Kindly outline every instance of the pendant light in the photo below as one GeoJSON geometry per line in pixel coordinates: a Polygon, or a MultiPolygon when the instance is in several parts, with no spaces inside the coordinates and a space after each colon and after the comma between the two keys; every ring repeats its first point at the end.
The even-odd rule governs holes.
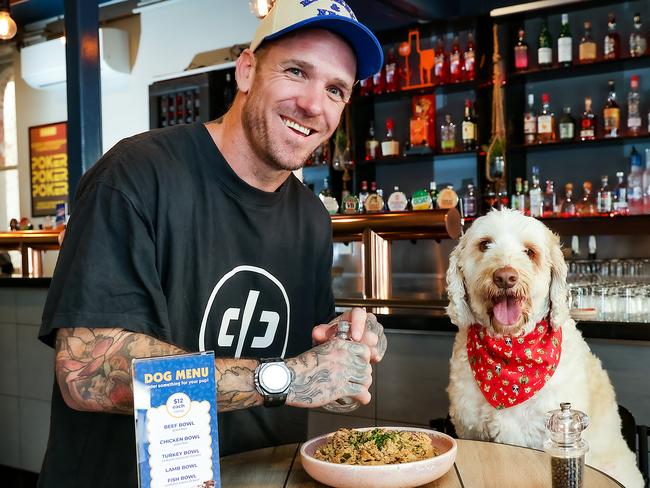
{"type": "Polygon", "coordinates": [[[17,27],[15,22],[10,15],[10,11],[9,0],[0,0],[0,40],[7,40],[11,39],[15,36],[17,31],[17,27]]]}

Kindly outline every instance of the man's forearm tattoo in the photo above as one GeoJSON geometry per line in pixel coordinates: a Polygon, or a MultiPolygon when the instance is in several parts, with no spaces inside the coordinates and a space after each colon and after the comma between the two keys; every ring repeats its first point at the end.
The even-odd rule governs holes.
{"type": "Polygon", "coordinates": [[[258,363],[254,360],[249,360],[217,359],[215,362],[216,367],[217,399],[218,411],[225,411],[242,409],[261,404],[262,398],[257,391],[254,384],[254,372],[258,363]]]}

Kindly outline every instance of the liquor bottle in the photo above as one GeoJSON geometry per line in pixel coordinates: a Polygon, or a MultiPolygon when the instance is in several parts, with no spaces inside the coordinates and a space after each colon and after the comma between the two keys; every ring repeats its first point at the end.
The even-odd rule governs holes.
{"type": "Polygon", "coordinates": [[[634,28],[633,32],[630,34],[629,45],[629,51],[631,57],[636,57],[645,55],[647,46],[646,37],[642,30],[642,26],[640,13],[636,13],[633,18],[634,28]]]}
{"type": "Polygon", "coordinates": [[[383,157],[391,157],[399,155],[399,142],[394,138],[393,131],[393,119],[389,117],[386,121],[386,135],[384,139],[381,143],[381,151],[383,157]]]}
{"type": "Polygon", "coordinates": [[[408,200],[405,194],[399,190],[399,186],[394,186],[394,190],[389,197],[387,202],[388,210],[393,212],[398,211],[403,211],[407,209],[408,205],[408,200]]]}
{"type": "Polygon", "coordinates": [[[454,190],[452,185],[448,185],[443,189],[441,190],[438,196],[437,205],[438,208],[445,209],[453,208],[457,206],[459,201],[459,198],[457,194],[454,190]]]}
{"type": "Polygon", "coordinates": [[[609,176],[605,175],[601,177],[601,187],[598,193],[597,198],[597,209],[598,213],[602,216],[609,216],[612,212],[613,207],[613,203],[612,192],[609,186],[608,177],[609,176]]]}
{"type": "Polygon", "coordinates": [[[461,129],[462,135],[463,146],[466,151],[471,151],[476,150],[477,144],[477,125],[473,113],[473,109],[471,101],[468,99],[465,103],[465,111],[461,129]]]}
{"type": "Polygon", "coordinates": [[[494,184],[490,182],[487,182],[483,194],[484,210],[487,212],[494,208],[497,208],[497,204],[498,200],[497,195],[494,184]]]}
{"type": "Polygon", "coordinates": [[[385,64],[385,90],[387,93],[399,91],[399,70],[394,48],[390,48],[388,53],[387,60],[385,64]]]}
{"type": "Polygon", "coordinates": [[[450,114],[445,114],[445,122],[441,126],[441,146],[442,152],[454,152],[456,149],[456,125],[452,122],[450,114]]]}
{"type": "Polygon", "coordinates": [[[463,205],[463,209],[464,217],[476,217],[477,213],[477,200],[473,184],[468,184],[466,191],[462,199],[463,205]]]}
{"type": "Polygon", "coordinates": [[[467,81],[471,81],[475,79],[475,62],[476,54],[473,35],[470,31],[467,36],[467,46],[465,51],[463,55],[464,67],[463,65],[464,75],[464,79],[467,81]]]}
{"type": "Polygon", "coordinates": [[[537,139],[537,118],[534,107],[534,94],[528,94],[528,103],[526,111],[524,114],[524,144],[534,144],[537,139]]]}
{"type": "Polygon", "coordinates": [[[574,140],[575,136],[575,122],[571,114],[571,107],[567,106],[563,109],[563,114],[559,122],[559,137],[561,141],[570,141],[574,140]]]}
{"type": "Polygon", "coordinates": [[[361,212],[364,208],[365,201],[369,194],[368,189],[368,183],[366,180],[362,180],[364,181],[361,181],[361,190],[359,193],[358,197],[359,203],[359,208],[361,212]]]}
{"type": "Polygon", "coordinates": [[[546,188],[543,197],[543,217],[551,217],[555,215],[556,209],[556,194],[554,188],[554,184],[552,180],[546,180],[546,188]]]}
{"type": "Polygon", "coordinates": [[[548,22],[546,18],[542,25],[539,37],[538,58],[538,64],[540,68],[551,67],[553,58],[552,49],[552,41],[550,33],[548,27],[548,22]]]}
{"type": "Polygon", "coordinates": [[[581,141],[594,140],[596,136],[596,117],[591,108],[592,106],[592,101],[590,97],[585,97],[585,110],[582,116],[581,121],[580,133],[579,135],[581,141]]]}
{"type": "Polygon", "coordinates": [[[559,216],[563,218],[568,218],[576,216],[576,207],[575,202],[573,198],[573,184],[568,182],[565,186],[565,195],[560,205],[559,216]]]}
{"type": "Polygon", "coordinates": [[[592,185],[590,181],[585,181],[583,184],[583,194],[581,199],[576,205],[576,209],[578,216],[592,216],[596,215],[597,211],[596,205],[594,204],[592,194],[592,185]]]}
{"type": "Polygon", "coordinates": [[[435,181],[431,181],[429,185],[429,193],[432,203],[432,208],[437,208],[437,204],[438,194],[437,185],[435,181]]]}
{"type": "Polygon", "coordinates": [[[522,178],[518,177],[515,181],[515,192],[512,196],[510,206],[513,210],[517,210],[523,213],[526,213],[525,196],[522,190],[522,178]]]}
{"type": "Polygon", "coordinates": [[[508,208],[510,203],[510,199],[507,191],[507,187],[505,181],[499,180],[496,185],[497,201],[497,209],[502,210],[508,208]]]}
{"type": "Polygon", "coordinates": [[[520,28],[518,34],[518,38],[514,48],[515,69],[519,71],[527,70],[529,66],[529,54],[528,45],[525,40],[525,32],[523,28],[520,28]]]}
{"type": "Polygon", "coordinates": [[[562,22],[560,34],[558,38],[558,63],[562,66],[566,67],[572,65],[572,36],[571,36],[568,18],[568,14],[564,13],[561,17],[561,22],[562,22]]]}
{"type": "Polygon", "coordinates": [[[620,171],[616,173],[617,181],[612,195],[613,201],[612,205],[614,213],[618,215],[626,215],[629,213],[627,199],[627,186],[624,180],[624,172],[620,171]]]}
{"type": "Polygon", "coordinates": [[[372,94],[373,94],[373,76],[371,76],[359,82],[359,95],[363,97],[364,96],[368,96],[372,94]]]}
{"type": "Polygon", "coordinates": [[[614,81],[610,80],[608,83],[609,89],[609,93],[607,101],[603,110],[604,126],[604,136],[607,138],[612,138],[620,136],[620,109],[616,101],[616,95],[614,81]]]}
{"type": "Polygon", "coordinates": [[[539,144],[555,142],[556,138],[556,132],[555,127],[556,123],[554,114],[550,109],[550,96],[546,93],[542,93],[542,109],[537,118],[537,136],[539,144]]]}
{"type": "Polygon", "coordinates": [[[642,214],[644,207],[643,174],[644,173],[642,165],[641,156],[633,145],[630,155],[630,172],[627,178],[628,186],[628,205],[630,214],[642,214]]]}
{"type": "Polygon", "coordinates": [[[610,13],[608,16],[608,31],[604,39],[604,59],[618,59],[620,56],[620,37],[616,29],[616,22],[614,14],[610,13]]]}
{"type": "Polygon", "coordinates": [[[385,89],[385,66],[382,67],[378,72],[374,74],[372,78],[373,90],[373,94],[378,95],[384,93],[385,89]]]}
{"type": "Polygon", "coordinates": [[[414,192],[411,197],[411,206],[412,210],[416,211],[423,210],[428,210],[432,208],[432,200],[430,194],[427,190],[422,189],[414,192]]]}
{"type": "Polygon", "coordinates": [[[523,187],[522,192],[524,196],[524,214],[526,215],[530,215],[530,204],[529,189],[529,185],[528,180],[524,180],[523,183],[523,187]]]}
{"type": "Polygon", "coordinates": [[[375,138],[374,122],[370,122],[368,133],[368,137],[365,143],[365,159],[366,161],[378,159],[379,155],[380,144],[376,137],[375,138]]]}
{"type": "Polygon", "coordinates": [[[628,116],[627,121],[627,130],[629,135],[637,135],[641,132],[642,122],[640,110],[640,95],[638,91],[639,83],[639,79],[638,75],[632,75],[630,83],[630,90],[628,94],[627,107],[628,116]]]}
{"type": "Polygon", "coordinates": [[[645,170],[642,177],[643,191],[643,210],[646,214],[650,213],[650,148],[645,148],[645,159],[646,165],[645,170]]]}
{"type": "Polygon", "coordinates": [[[585,31],[580,43],[579,48],[579,62],[583,64],[591,63],[596,61],[597,55],[597,45],[592,36],[592,32],[591,31],[592,27],[590,21],[584,21],[584,29],[585,31]]]}
{"type": "Polygon", "coordinates": [[[325,197],[329,197],[332,196],[332,192],[330,187],[329,184],[329,178],[324,178],[322,190],[319,193],[319,197],[322,201],[325,197]]]}
{"type": "Polygon", "coordinates": [[[532,167],[532,186],[529,191],[530,215],[534,217],[541,217],[543,214],[543,203],[542,192],[541,188],[539,184],[539,167],[532,167]]]}
{"type": "Polygon", "coordinates": [[[453,83],[457,83],[462,81],[462,68],[461,57],[462,55],[460,47],[459,40],[458,36],[455,36],[453,41],[452,46],[449,57],[449,82],[453,83]]]}
{"type": "Polygon", "coordinates": [[[438,84],[442,84],[447,83],[449,70],[448,65],[447,55],[444,50],[444,42],[441,36],[437,42],[437,47],[435,52],[434,61],[434,72],[435,82],[438,84]]]}

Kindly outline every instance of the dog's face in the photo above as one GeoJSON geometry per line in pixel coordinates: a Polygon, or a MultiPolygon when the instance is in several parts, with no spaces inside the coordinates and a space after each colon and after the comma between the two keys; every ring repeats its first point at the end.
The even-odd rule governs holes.
{"type": "Polygon", "coordinates": [[[494,335],[517,335],[522,331],[529,332],[551,309],[551,324],[556,327],[569,318],[568,312],[566,282],[566,268],[559,245],[559,238],[538,220],[511,210],[493,211],[476,220],[451,254],[447,280],[450,302],[448,312],[453,322],[461,328],[479,322],[494,335]]]}

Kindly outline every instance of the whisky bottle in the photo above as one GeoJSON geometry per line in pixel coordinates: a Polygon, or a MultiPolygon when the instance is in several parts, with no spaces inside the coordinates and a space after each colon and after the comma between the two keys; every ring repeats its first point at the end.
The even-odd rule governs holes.
{"type": "Polygon", "coordinates": [[[556,138],[555,129],[556,122],[555,119],[555,115],[550,109],[550,96],[546,93],[542,93],[542,109],[537,118],[537,136],[539,144],[555,142],[556,138]]]}
{"type": "Polygon", "coordinates": [[[476,150],[477,144],[477,125],[473,113],[472,102],[468,99],[465,103],[465,111],[461,129],[463,146],[464,150],[469,151],[476,150]]]}
{"type": "Polygon", "coordinates": [[[399,155],[399,142],[394,138],[393,131],[394,127],[392,118],[387,118],[386,123],[386,135],[384,139],[381,143],[381,151],[383,157],[394,157],[399,155]]]}
{"type": "Polygon", "coordinates": [[[575,122],[571,114],[571,106],[565,106],[563,112],[563,114],[559,122],[559,137],[561,141],[570,141],[574,140],[575,136],[575,122]]]}
{"type": "Polygon", "coordinates": [[[537,118],[534,107],[534,94],[528,94],[528,103],[526,111],[524,114],[524,144],[534,144],[537,139],[537,118]]]}
{"type": "Polygon", "coordinates": [[[463,206],[463,211],[464,217],[476,217],[477,213],[477,200],[473,184],[468,184],[466,191],[462,198],[463,206]]]}
{"type": "Polygon", "coordinates": [[[634,31],[630,34],[629,45],[629,52],[631,57],[637,57],[645,55],[647,46],[646,37],[642,29],[642,26],[640,13],[636,13],[633,19],[634,31]]]}
{"type": "Polygon", "coordinates": [[[610,13],[608,16],[608,30],[605,36],[604,41],[604,58],[612,60],[620,58],[620,37],[616,29],[616,22],[614,14],[610,13]]]}
{"type": "Polygon", "coordinates": [[[456,125],[452,122],[450,114],[445,114],[445,121],[441,127],[441,146],[442,152],[454,152],[456,149],[456,125]]]}
{"type": "Polygon", "coordinates": [[[558,63],[562,66],[566,67],[572,65],[572,45],[572,36],[571,36],[568,18],[568,14],[564,13],[561,17],[562,21],[561,30],[558,39],[558,63]]]}
{"type": "Polygon", "coordinates": [[[581,141],[594,140],[596,136],[596,119],[595,115],[592,111],[592,101],[590,97],[585,97],[585,110],[582,116],[581,121],[580,132],[579,136],[581,141]]]}
{"type": "Polygon", "coordinates": [[[627,190],[627,186],[624,180],[624,172],[620,171],[616,173],[617,181],[612,194],[612,198],[613,202],[612,204],[613,212],[617,215],[628,215],[627,190]]]}
{"type": "Polygon", "coordinates": [[[527,70],[529,66],[529,52],[528,45],[525,40],[525,32],[523,28],[520,28],[518,34],[518,38],[514,48],[515,70],[520,71],[527,70]]]}
{"type": "Polygon", "coordinates": [[[579,62],[583,64],[591,63],[596,61],[597,55],[597,45],[592,36],[592,32],[591,31],[592,27],[590,21],[584,21],[584,29],[585,31],[580,43],[579,48],[579,62]]]}
{"type": "Polygon", "coordinates": [[[576,216],[577,212],[575,202],[573,198],[573,184],[568,182],[565,186],[565,195],[560,205],[559,213],[560,217],[564,218],[568,218],[576,216]]]}
{"type": "Polygon", "coordinates": [[[609,89],[609,93],[607,101],[603,110],[604,128],[604,136],[607,138],[612,138],[619,137],[620,133],[620,108],[616,101],[616,94],[614,81],[610,80],[608,83],[609,89]]]}
{"type": "Polygon", "coordinates": [[[592,196],[592,185],[590,181],[585,181],[583,184],[583,194],[581,199],[576,205],[576,211],[579,216],[593,216],[597,214],[597,209],[592,196]]]}
{"type": "Polygon", "coordinates": [[[365,160],[376,160],[379,156],[379,152],[380,144],[375,135],[374,126],[374,122],[371,122],[369,128],[368,133],[368,137],[365,143],[365,160]]]}
{"type": "Polygon", "coordinates": [[[550,33],[548,27],[548,22],[546,18],[543,22],[539,37],[538,58],[538,64],[540,68],[544,68],[551,67],[553,59],[552,46],[552,41],[550,33]]]}
{"type": "Polygon", "coordinates": [[[608,179],[608,175],[603,175],[605,176],[601,176],[601,187],[598,193],[597,198],[597,209],[598,213],[602,216],[609,216],[613,209],[612,192],[609,186],[608,179]]]}

